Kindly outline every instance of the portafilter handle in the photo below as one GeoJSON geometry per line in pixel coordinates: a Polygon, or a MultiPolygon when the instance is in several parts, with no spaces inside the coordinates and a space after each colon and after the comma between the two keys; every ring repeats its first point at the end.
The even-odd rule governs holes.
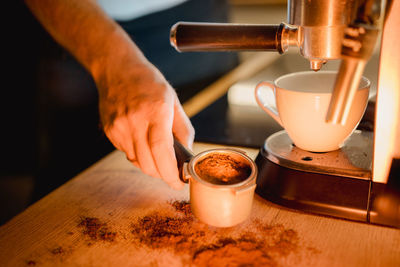
{"type": "Polygon", "coordinates": [[[179,22],[172,26],[170,34],[170,43],[178,52],[199,51],[242,51],[247,50],[274,51],[282,53],[286,50],[290,39],[297,39],[292,32],[296,32],[297,29],[291,28],[290,26],[283,23],[279,25],[238,24],[228,23],[209,23],[187,22],[179,22]]]}
{"type": "Polygon", "coordinates": [[[179,172],[179,177],[182,182],[187,183],[188,183],[188,179],[184,176],[183,169],[183,164],[189,162],[194,155],[192,152],[183,145],[174,137],[174,147],[176,159],[179,172]]]}

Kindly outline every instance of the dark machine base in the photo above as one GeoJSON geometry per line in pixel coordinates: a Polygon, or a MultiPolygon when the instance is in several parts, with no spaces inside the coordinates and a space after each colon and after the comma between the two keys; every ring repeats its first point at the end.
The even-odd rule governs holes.
{"type": "MultiPolygon", "coordinates": [[[[279,205],[294,209],[317,214],[337,217],[346,219],[395,227],[400,227],[400,222],[396,216],[388,215],[376,209],[375,200],[385,192],[386,185],[372,182],[369,170],[360,170],[355,173],[352,169],[359,170],[357,166],[346,167],[344,174],[342,169],[337,168],[339,175],[335,175],[333,171],[317,163],[312,163],[322,157],[331,157],[331,155],[314,153],[302,151],[289,142],[286,133],[282,131],[268,138],[264,146],[260,151],[256,159],[256,163],[259,171],[257,179],[256,193],[266,199],[279,205]],[[304,165],[292,159],[291,154],[301,154],[299,161],[305,161],[304,165]],[[350,176],[345,176],[346,171],[350,176]]],[[[340,159],[337,153],[332,156],[340,159]]]]}

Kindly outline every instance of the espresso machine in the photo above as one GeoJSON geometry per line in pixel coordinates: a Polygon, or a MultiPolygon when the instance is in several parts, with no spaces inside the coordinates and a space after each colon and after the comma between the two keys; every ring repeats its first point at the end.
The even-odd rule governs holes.
{"type": "Polygon", "coordinates": [[[282,54],[290,47],[298,47],[300,54],[310,62],[310,70],[319,71],[328,60],[341,60],[326,120],[330,123],[343,124],[346,120],[366,64],[371,56],[376,45],[380,44],[380,58],[376,101],[374,105],[374,131],[362,131],[356,130],[339,150],[323,153],[304,151],[294,146],[284,130],[268,136],[256,159],[259,172],[257,179],[257,194],[270,201],[286,207],[313,213],[400,228],[400,45],[400,1],[360,0],[288,0],[287,7],[288,22],[277,25],[266,25],[178,22],[171,28],[170,42],[179,52],[194,51],[274,51],[282,54]]]}

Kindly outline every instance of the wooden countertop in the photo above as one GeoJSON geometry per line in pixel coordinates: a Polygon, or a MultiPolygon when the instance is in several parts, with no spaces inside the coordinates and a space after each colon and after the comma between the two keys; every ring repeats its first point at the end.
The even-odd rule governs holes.
{"type": "MultiPolygon", "coordinates": [[[[232,228],[224,229],[210,227],[198,221],[189,213],[184,213],[189,194],[187,186],[181,191],[173,191],[161,180],[148,177],[130,164],[121,152],[115,151],[30,207],[0,228],[0,266],[190,266],[194,265],[221,266],[221,261],[230,266],[238,266],[244,263],[252,263],[257,266],[400,266],[400,230],[331,218],[307,214],[282,208],[256,196],[250,218],[245,222],[232,228]]],[[[196,143],[194,147],[195,153],[215,146],[196,143]]],[[[258,150],[250,149],[246,152],[254,159],[258,150]]]]}

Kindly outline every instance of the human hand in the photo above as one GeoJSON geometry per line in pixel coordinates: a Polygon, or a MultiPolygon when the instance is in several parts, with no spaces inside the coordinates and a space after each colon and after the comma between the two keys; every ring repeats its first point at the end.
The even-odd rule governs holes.
{"type": "Polygon", "coordinates": [[[174,136],[183,144],[191,149],[194,137],[194,130],[180,103],[174,90],[156,68],[150,64],[123,67],[119,67],[114,71],[96,80],[99,91],[99,112],[105,133],[114,146],[125,153],[128,159],[145,173],[154,177],[161,178],[174,189],[179,189],[183,187],[183,183],[179,179],[179,175],[173,145],[174,136]]]}
{"type": "Polygon", "coordinates": [[[95,1],[82,1],[78,0],[62,1],[50,1],[25,0],[27,6],[56,41],[68,50],[92,75],[96,83],[99,94],[99,111],[104,130],[107,136],[117,149],[125,152],[128,159],[143,170],[147,174],[156,177],[161,177],[170,185],[175,188],[181,188],[182,184],[179,179],[176,161],[173,148],[173,134],[182,143],[190,147],[194,137],[194,130],[183,110],[174,91],[157,69],[149,63],[140,50],[122,28],[111,18],[104,11],[95,1]]]}

